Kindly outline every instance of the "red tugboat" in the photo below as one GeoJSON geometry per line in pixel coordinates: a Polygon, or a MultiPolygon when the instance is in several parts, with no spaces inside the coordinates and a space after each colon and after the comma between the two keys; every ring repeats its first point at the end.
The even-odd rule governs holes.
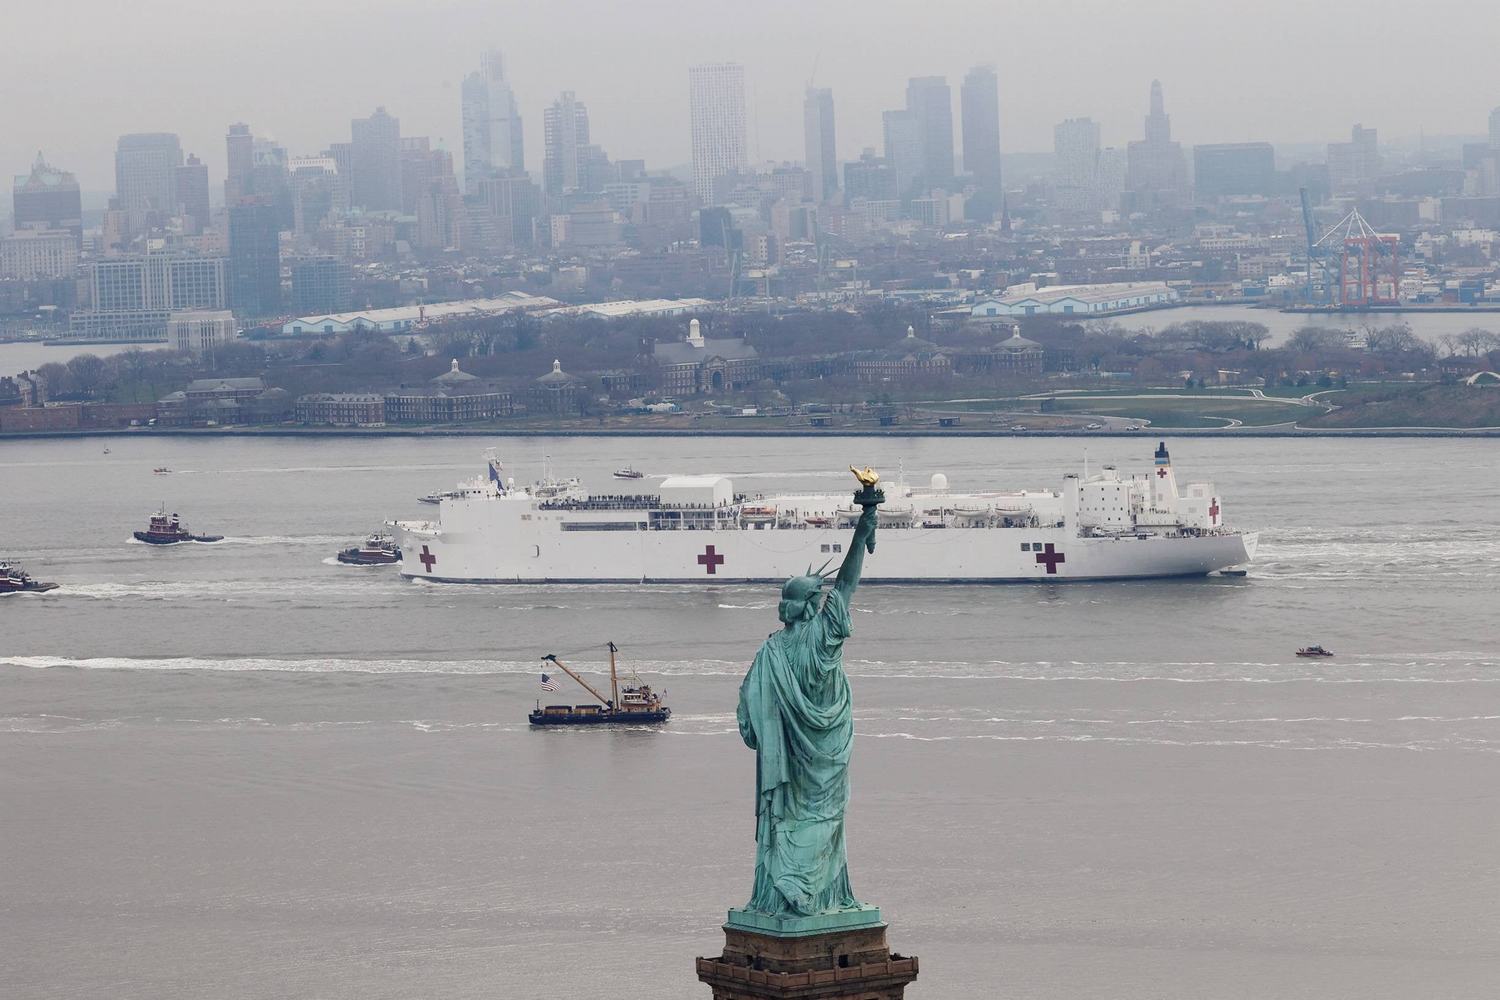
{"type": "Polygon", "coordinates": [[[56,589],[59,584],[35,580],[20,566],[5,560],[0,560],[0,595],[25,592],[40,593],[56,589]]]}
{"type": "MultiPolygon", "coordinates": [[[[599,701],[600,705],[540,705],[528,716],[532,726],[556,726],[666,723],[670,717],[671,709],[663,704],[662,697],[635,677],[635,686],[620,687],[614,654],[619,650],[613,642],[609,642],[611,687],[613,698],[608,699],[551,653],[541,658],[568,674],[599,701]]],[[[543,673],[543,686],[550,684],[550,678],[543,673]]]]}
{"type": "Polygon", "coordinates": [[[387,565],[399,562],[401,557],[400,551],[389,534],[379,532],[371,534],[361,546],[356,546],[341,550],[337,555],[337,561],[344,564],[365,566],[374,565],[387,565]]]}
{"type": "Polygon", "coordinates": [[[164,508],[151,516],[148,530],[132,532],[135,539],[148,544],[163,545],[185,542],[217,542],[223,539],[223,535],[199,535],[191,533],[181,522],[177,513],[167,514],[164,508]]]}

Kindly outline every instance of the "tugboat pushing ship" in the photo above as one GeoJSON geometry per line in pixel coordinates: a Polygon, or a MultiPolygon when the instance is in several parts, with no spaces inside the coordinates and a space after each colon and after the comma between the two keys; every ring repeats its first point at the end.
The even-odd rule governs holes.
{"type": "MultiPolygon", "coordinates": [[[[599,705],[538,705],[528,718],[532,726],[560,726],[626,724],[656,724],[668,722],[672,710],[664,704],[661,695],[635,678],[635,685],[620,686],[616,664],[617,645],[609,641],[611,698],[607,698],[553,654],[547,654],[541,659],[563,671],[599,701],[599,705]]],[[[543,685],[550,683],[550,678],[543,673],[543,685]]]]}
{"type": "Polygon", "coordinates": [[[368,566],[373,565],[390,565],[400,562],[401,554],[390,535],[382,532],[375,532],[370,535],[362,545],[353,546],[339,551],[336,558],[339,563],[350,565],[368,566]]]}

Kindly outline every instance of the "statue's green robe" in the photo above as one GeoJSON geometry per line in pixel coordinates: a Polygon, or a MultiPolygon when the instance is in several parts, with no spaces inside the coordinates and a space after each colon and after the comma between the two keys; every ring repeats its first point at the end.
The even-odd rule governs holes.
{"type": "Polygon", "coordinates": [[[857,907],[848,879],[844,834],[844,816],[849,796],[848,768],[853,734],[850,697],[841,657],[843,641],[852,633],[849,612],[842,593],[830,591],[817,616],[771,635],[761,647],[741,687],[737,716],[740,733],[748,746],[757,751],[756,858],[753,895],[745,908],[770,914],[803,915],[857,907]]]}

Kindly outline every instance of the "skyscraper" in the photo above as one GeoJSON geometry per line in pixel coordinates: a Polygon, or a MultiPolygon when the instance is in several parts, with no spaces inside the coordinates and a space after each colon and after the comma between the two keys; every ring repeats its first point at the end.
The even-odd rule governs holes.
{"type": "Polygon", "coordinates": [[[921,123],[913,112],[904,109],[884,112],[882,120],[884,145],[884,159],[893,171],[898,198],[909,199],[915,192],[924,174],[924,162],[921,123]]]}
{"type": "Polygon", "coordinates": [[[1361,124],[1355,124],[1351,130],[1350,142],[1329,144],[1327,150],[1330,185],[1337,192],[1347,190],[1356,186],[1361,182],[1375,178],[1379,173],[1381,165],[1377,130],[1364,128],[1361,124]]]}
{"type": "Polygon", "coordinates": [[[354,205],[370,210],[400,211],[402,207],[401,189],[400,120],[388,114],[384,107],[379,107],[369,118],[351,120],[351,135],[352,200],[354,205]]]}
{"type": "Polygon", "coordinates": [[[988,212],[998,210],[1002,194],[998,86],[997,76],[993,66],[976,66],[965,75],[961,90],[961,104],[963,167],[981,193],[988,212]]]}
{"type": "Polygon", "coordinates": [[[166,133],[125,134],[119,138],[115,158],[117,207],[125,213],[130,231],[138,234],[151,226],[163,224],[176,210],[175,170],[183,161],[178,135],[166,133]]]}
{"type": "Polygon", "coordinates": [[[1500,107],[1496,107],[1491,112],[1488,119],[1489,129],[1489,143],[1492,149],[1500,149],[1500,107]]]}
{"type": "Polygon", "coordinates": [[[1144,140],[1130,142],[1127,147],[1127,190],[1131,196],[1131,207],[1138,211],[1148,212],[1177,207],[1186,201],[1188,190],[1186,159],[1179,143],[1171,140],[1170,118],[1164,111],[1163,89],[1159,80],[1152,80],[1149,111],[1144,124],[1144,140]]]}
{"type": "Polygon", "coordinates": [[[226,152],[227,172],[225,184],[225,205],[233,205],[246,195],[253,193],[251,181],[254,159],[254,138],[248,125],[241,123],[230,124],[226,138],[226,152]]]}
{"type": "Polygon", "coordinates": [[[714,180],[730,173],[743,172],[747,165],[746,120],[743,65],[731,63],[695,65],[689,69],[690,99],[690,120],[695,192],[701,204],[712,204],[714,180]]]}
{"type": "Polygon", "coordinates": [[[922,188],[927,189],[949,185],[955,174],[955,151],[951,95],[951,91],[944,77],[918,77],[909,79],[907,90],[907,110],[915,116],[920,128],[922,155],[922,188]]]}
{"type": "Polygon", "coordinates": [[[292,311],[299,315],[325,314],[346,311],[352,306],[352,278],[350,265],[332,256],[320,255],[293,260],[291,268],[292,311]]]}
{"type": "Polygon", "coordinates": [[[833,95],[831,89],[809,87],[805,93],[804,111],[805,164],[809,179],[811,199],[820,204],[828,202],[839,187],[833,95]]]}
{"type": "Polygon", "coordinates": [[[177,213],[188,220],[188,232],[201,233],[210,223],[209,179],[206,165],[195,155],[189,155],[185,164],[176,168],[175,186],[177,202],[177,213]]]}
{"type": "Polygon", "coordinates": [[[1065,211],[1089,211],[1099,207],[1100,126],[1089,118],[1075,118],[1066,120],[1054,126],[1054,154],[1056,163],[1055,186],[1057,207],[1065,211]]]}
{"type": "Polygon", "coordinates": [[[513,170],[524,170],[524,149],[522,123],[513,92],[506,77],[503,56],[498,50],[491,50],[481,54],[481,68],[465,77],[461,89],[461,100],[465,186],[470,193],[476,192],[479,181],[488,176],[513,170]]]}
{"type": "Polygon", "coordinates": [[[565,91],[544,112],[544,164],[543,171],[544,189],[549,197],[556,198],[585,188],[588,182],[589,140],[589,121],[586,106],[577,100],[573,91],[565,91]]]}
{"type": "Polygon", "coordinates": [[[1268,195],[1272,193],[1275,181],[1274,147],[1266,142],[1197,145],[1193,148],[1194,184],[1197,198],[1201,201],[1217,197],[1243,195],[1268,195]]]}
{"type": "Polygon", "coordinates": [[[69,230],[77,240],[82,233],[80,188],[74,174],[48,165],[39,151],[29,174],[13,176],[13,199],[14,225],[17,230],[69,230]]]}
{"type": "Polygon", "coordinates": [[[276,207],[267,202],[253,198],[247,198],[228,208],[229,228],[229,281],[230,305],[238,315],[252,317],[273,315],[279,312],[281,303],[279,230],[276,207]]]}

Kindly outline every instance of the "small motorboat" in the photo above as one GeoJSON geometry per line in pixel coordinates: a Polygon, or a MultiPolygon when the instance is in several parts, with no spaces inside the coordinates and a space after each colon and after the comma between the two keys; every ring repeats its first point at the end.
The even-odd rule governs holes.
{"type": "Polygon", "coordinates": [[[1296,651],[1296,655],[1300,657],[1332,657],[1334,653],[1317,644],[1300,648],[1296,651]]]}
{"type": "Polygon", "coordinates": [[[190,542],[208,543],[222,541],[224,536],[220,535],[203,535],[191,533],[181,521],[177,513],[167,514],[163,508],[151,516],[148,530],[132,532],[135,539],[148,544],[163,545],[190,542]]]}
{"type": "Polygon", "coordinates": [[[170,468],[164,467],[157,467],[152,470],[154,474],[160,475],[172,473],[171,472],[170,468]]]}
{"type": "Polygon", "coordinates": [[[638,480],[644,478],[644,473],[629,466],[613,471],[613,478],[625,480],[638,480]]]}
{"type": "Polygon", "coordinates": [[[338,562],[348,565],[389,565],[399,562],[401,557],[400,551],[389,534],[378,532],[371,534],[362,545],[354,546],[340,551],[336,557],[338,562]]]}

